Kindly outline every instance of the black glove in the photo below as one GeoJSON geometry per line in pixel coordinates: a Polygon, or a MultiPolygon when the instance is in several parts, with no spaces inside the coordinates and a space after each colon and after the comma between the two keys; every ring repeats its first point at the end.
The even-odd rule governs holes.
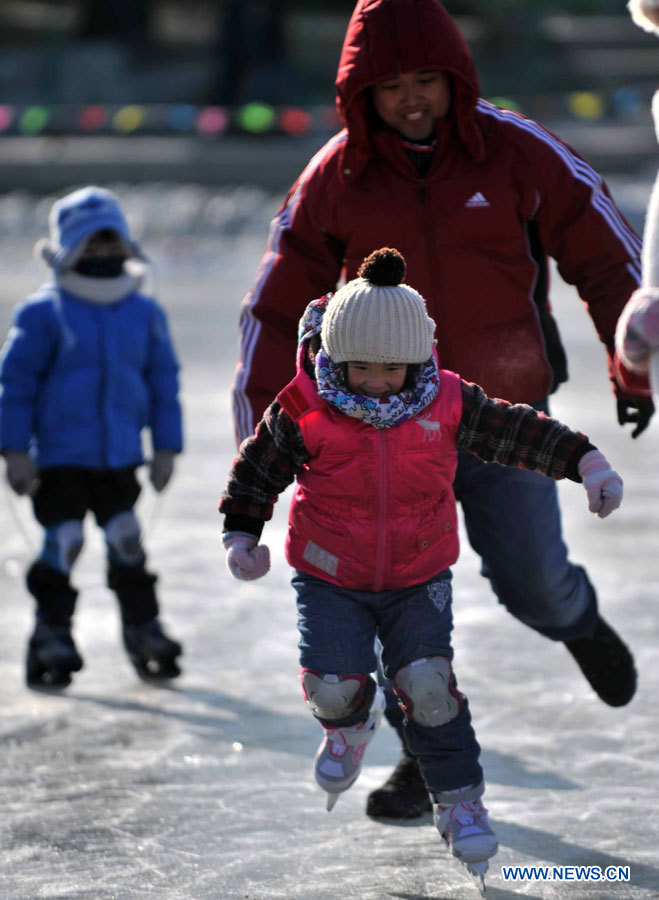
{"type": "Polygon", "coordinates": [[[653,401],[649,399],[617,399],[617,415],[619,424],[623,425],[628,423],[632,423],[636,426],[631,433],[631,437],[635,439],[648,427],[651,418],[655,411],[655,407],[653,401]]]}

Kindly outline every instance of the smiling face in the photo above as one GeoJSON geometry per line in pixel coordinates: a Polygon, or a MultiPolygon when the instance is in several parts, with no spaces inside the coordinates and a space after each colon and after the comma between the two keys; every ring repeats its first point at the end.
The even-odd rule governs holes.
{"type": "Polygon", "coordinates": [[[411,140],[422,140],[432,135],[436,119],[446,116],[449,110],[451,99],[451,86],[449,76],[440,70],[420,70],[413,72],[403,73],[393,78],[384,80],[375,84],[372,89],[372,96],[376,111],[384,122],[411,140]]]}
{"type": "Polygon", "coordinates": [[[404,385],[408,368],[407,364],[354,362],[347,362],[346,367],[346,378],[348,389],[354,393],[372,397],[381,397],[400,393],[404,385]]]}

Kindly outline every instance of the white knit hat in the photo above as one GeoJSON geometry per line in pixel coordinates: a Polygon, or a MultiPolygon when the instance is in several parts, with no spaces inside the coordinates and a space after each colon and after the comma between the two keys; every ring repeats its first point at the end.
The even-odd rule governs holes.
{"type": "Polygon", "coordinates": [[[436,323],[427,315],[424,298],[410,286],[401,283],[405,275],[405,260],[398,251],[390,248],[383,248],[375,251],[363,261],[358,271],[358,277],[344,285],[330,300],[323,317],[321,339],[323,347],[334,362],[424,363],[432,354],[436,323]]]}

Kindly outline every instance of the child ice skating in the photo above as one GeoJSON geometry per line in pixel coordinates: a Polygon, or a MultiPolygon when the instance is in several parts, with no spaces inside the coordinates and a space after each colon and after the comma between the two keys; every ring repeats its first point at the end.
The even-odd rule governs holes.
{"type": "Polygon", "coordinates": [[[465,381],[453,372],[438,369],[434,345],[435,325],[419,292],[403,283],[406,263],[397,251],[385,248],[368,256],[355,278],[331,296],[310,303],[300,323],[296,376],[269,406],[253,434],[242,443],[220,502],[228,567],[237,579],[252,580],[267,574],[270,551],[258,541],[279,494],[297,479],[290,511],[286,550],[297,598],[301,676],[305,700],[325,732],[315,760],[315,779],[328,796],[328,810],[355,781],[383,713],[383,695],[371,674],[376,668],[374,637],[381,639],[384,673],[391,679],[404,714],[405,743],[418,762],[432,800],[436,827],[451,851],[481,882],[498,845],[482,802],[484,780],[467,700],[459,691],[453,669],[451,568],[458,556],[456,505],[452,487],[459,446],[471,451],[484,461],[534,470],[555,479],[566,477],[585,484],[590,510],[603,518],[621,504],[622,480],[587,437],[527,406],[489,399],[477,385],[465,381]]]}
{"type": "Polygon", "coordinates": [[[37,245],[42,257],[53,270],[53,278],[18,307],[0,361],[0,449],[6,460],[6,478],[17,495],[31,494],[35,517],[44,529],[43,547],[27,571],[27,588],[36,601],[36,624],[27,651],[27,683],[35,687],[64,688],[84,663],[70,632],[77,594],[70,581],[71,569],[83,545],[83,519],[90,510],[104,534],[107,550],[107,583],[119,600],[124,645],[136,670],[142,677],[167,678],[180,674],[177,659],[183,647],[165,634],[160,623],[154,575],[148,570],[138,522],[133,507],[141,490],[135,472],[144,463],[140,432],[149,427],[153,452],[149,475],[155,491],[163,491],[172,474],[175,455],[182,451],[182,425],[178,394],[178,366],[163,310],[155,300],[141,292],[140,248],[132,240],[120,202],[110,191],[87,186],[55,202],[50,215],[50,238],[37,245]]]}

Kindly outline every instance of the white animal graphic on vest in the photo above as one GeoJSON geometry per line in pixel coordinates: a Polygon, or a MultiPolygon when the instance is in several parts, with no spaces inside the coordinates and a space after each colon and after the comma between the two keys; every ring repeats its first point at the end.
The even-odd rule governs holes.
{"type": "Polygon", "coordinates": [[[430,413],[425,416],[420,416],[415,419],[415,421],[424,431],[424,441],[433,441],[440,438],[441,431],[440,422],[429,419],[430,413]]]}

